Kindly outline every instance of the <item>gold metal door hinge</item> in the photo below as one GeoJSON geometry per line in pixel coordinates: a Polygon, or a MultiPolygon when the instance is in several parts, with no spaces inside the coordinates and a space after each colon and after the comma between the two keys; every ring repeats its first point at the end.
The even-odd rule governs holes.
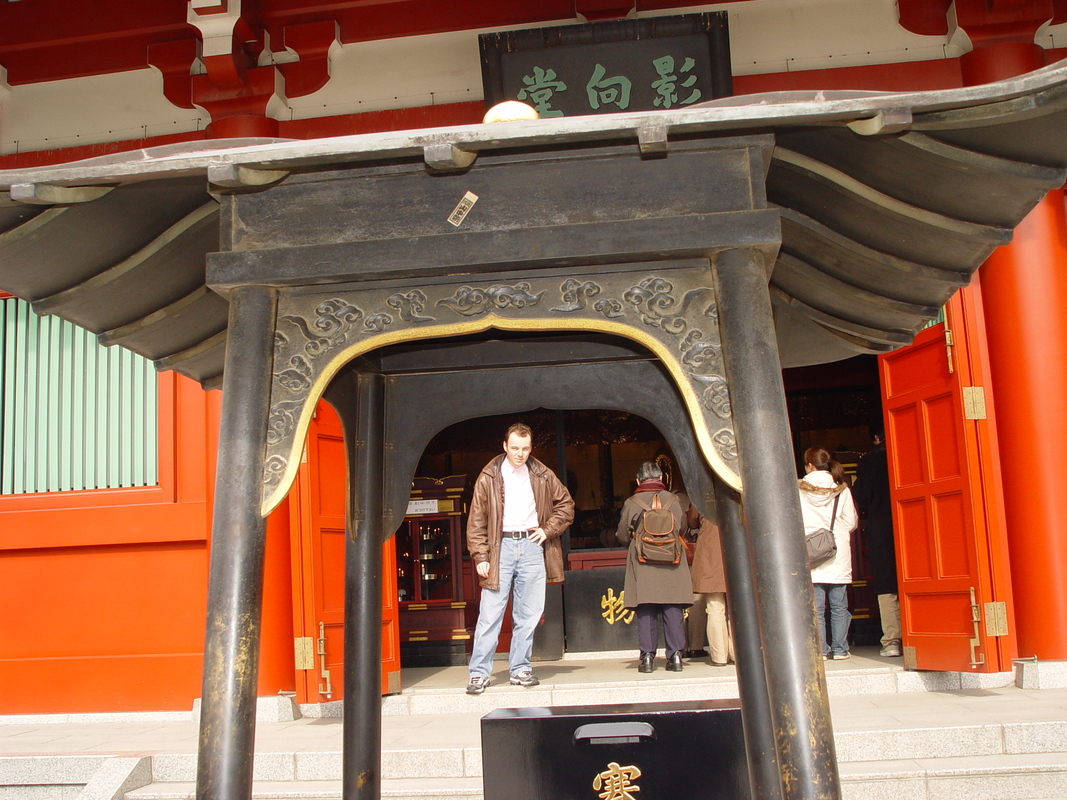
{"type": "Polygon", "coordinates": [[[295,651],[295,662],[297,670],[309,670],[314,668],[314,646],[312,637],[298,637],[294,639],[295,651]]]}
{"type": "Polygon", "coordinates": [[[1009,632],[1007,619],[1006,602],[989,602],[984,604],[986,619],[986,634],[990,637],[1006,636],[1009,632]]]}
{"type": "Polygon", "coordinates": [[[969,640],[970,656],[970,664],[974,669],[985,664],[984,655],[977,654],[976,650],[981,644],[979,625],[981,621],[981,608],[976,601],[975,591],[974,587],[970,587],[970,605],[971,609],[974,634],[973,638],[969,640]]]}
{"type": "Polygon", "coordinates": [[[320,676],[324,681],[319,687],[319,693],[331,699],[332,695],[332,685],[330,672],[326,667],[326,646],[325,623],[320,621],[319,626],[320,635],[318,639],[318,653],[320,661],[320,676]]]}
{"type": "Polygon", "coordinates": [[[983,420],[987,418],[984,391],[984,387],[962,387],[965,420],[983,420]]]}

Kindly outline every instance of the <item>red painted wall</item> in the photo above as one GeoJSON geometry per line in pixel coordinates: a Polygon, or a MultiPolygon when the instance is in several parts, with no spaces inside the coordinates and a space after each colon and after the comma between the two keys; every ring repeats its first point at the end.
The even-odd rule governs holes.
{"type": "Polygon", "coordinates": [[[218,393],[206,393],[194,382],[168,373],[160,376],[160,486],[142,489],[106,490],[0,497],[0,632],[0,714],[190,709],[199,692],[206,599],[207,536],[210,516],[209,487],[214,462],[218,393]]]}

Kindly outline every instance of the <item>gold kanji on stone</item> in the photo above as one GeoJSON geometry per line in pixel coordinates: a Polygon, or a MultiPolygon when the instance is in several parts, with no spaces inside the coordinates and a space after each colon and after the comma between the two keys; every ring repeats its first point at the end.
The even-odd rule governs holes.
{"type": "Polygon", "coordinates": [[[598,797],[602,800],[636,800],[632,793],[640,792],[640,787],[632,782],[641,776],[640,768],[633,765],[622,767],[616,762],[610,762],[607,769],[596,776],[593,781],[593,788],[599,792],[598,797]]]}
{"type": "Polygon", "coordinates": [[[603,610],[601,615],[609,624],[613,625],[618,621],[628,624],[632,623],[635,613],[632,609],[626,609],[624,602],[624,591],[620,592],[617,598],[614,594],[613,588],[609,587],[606,594],[602,596],[600,605],[603,610]]]}

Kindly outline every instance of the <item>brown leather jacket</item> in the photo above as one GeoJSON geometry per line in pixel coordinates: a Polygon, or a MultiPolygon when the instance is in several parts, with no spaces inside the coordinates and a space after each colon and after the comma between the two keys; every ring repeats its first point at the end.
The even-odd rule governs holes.
{"type": "MultiPolygon", "coordinates": [[[[499,556],[502,534],[503,486],[501,468],[505,455],[501,454],[484,467],[475,483],[467,527],[467,545],[474,565],[486,561],[490,563],[490,574],[478,581],[482,587],[494,590],[499,589],[499,556]]],[[[547,583],[560,583],[565,578],[560,537],[573,520],[574,504],[569,492],[550,469],[531,456],[527,462],[540,526],[548,537],[544,544],[547,583]]]]}

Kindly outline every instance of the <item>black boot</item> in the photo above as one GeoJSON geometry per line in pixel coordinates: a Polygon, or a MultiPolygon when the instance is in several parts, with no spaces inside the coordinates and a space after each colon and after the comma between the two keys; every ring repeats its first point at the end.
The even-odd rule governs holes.
{"type": "Polygon", "coordinates": [[[668,658],[666,666],[666,671],[678,672],[682,671],[683,667],[681,655],[679,652],[676,652],[668,658]]]}
{"type": "Polygon", "coordinates": [[[638,669],[639,673],[652,673],[654,669],[653,660],[654,662],[654,653],[648,652],[642,652],[640,655],[638,669]]]}

